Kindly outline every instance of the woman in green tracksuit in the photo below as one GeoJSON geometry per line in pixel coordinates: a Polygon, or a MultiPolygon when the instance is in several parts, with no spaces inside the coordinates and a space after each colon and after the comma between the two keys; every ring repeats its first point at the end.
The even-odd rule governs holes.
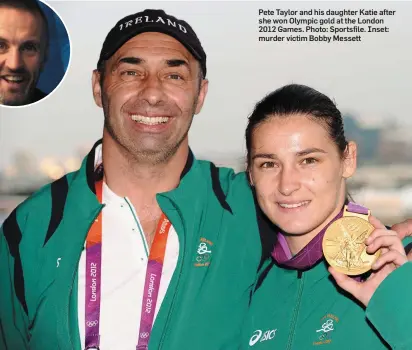
{"type": "MultiPolygon", "coordinates": [[[[370,271],[356,276],[345,275],[330,267],[322,251],[322,243],[325,232],[330,225],[343,216],[363,215],[368,220],[367,210],[347,200],[345,180],[354,174],[356,167],[356,144],[345,139],[341,114],[332,101],[324,95],[308,87],[300,85],[288,85],[271,93],[257,104],[250,118],[246,133],[249,178],[260,207],[270,221],[278,226],[277,242],[272,254],[273,260],[266,268],[257,284],[242,334],[242,349],[273,349],[290,350],[323,349],[331,350],[340,349],[412,349],[412,330],[410,324],[412,313],[412,263],[407,261],[402,243],[393,231],[388,230],[373,216],[369,220],[376,228],[365,242],[369,255],[381,250],[381,254],[370,271]]],[[[335,262],[348,264],[348,260],[341,241],[335,240],[335,250],[331,256],[335,262]]],[[[359,268],[365,263],[351,247],[352,251],[352,268],[359,268]]]]}

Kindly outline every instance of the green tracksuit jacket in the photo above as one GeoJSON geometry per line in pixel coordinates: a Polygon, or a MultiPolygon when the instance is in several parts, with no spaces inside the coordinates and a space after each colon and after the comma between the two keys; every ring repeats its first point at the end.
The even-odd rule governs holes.
{"type": "Polygon", "coordinates": [[[412,262],[409,262],[397,269],[386,278],[375,292],[366,309],[336,285],[327,268],[326,262],[322,261],[310,269],[304,272],[282,268],[272,264],[268,273],[262,284],[258,283],[257,289],[253,296],[251,305],[242,336],[242,349],[271,350],[353,350],[412,349],[412,328],[411,324],[412,306],[412,262]]]}
{"type": "MultiPolygon", "coordinates": [[[[237,349],[242,324],[248,307],[258,268],[262,261],[262,247],[253,197],[244,174],[235,175],[231,169],[217,168],[210,162],[196,160],[190,152],[179,187],[169,192],[158,194],[157,199],[160,206],[172,223],[178,235],[180,250],[177,266],[154,325],[148,349],[204,350],[237,349]],[[211,253],[208,261],[199,264],[197,250],[201,242],[206,242],[211,253]]],[[[27,349],[36,350],[80,350],[77,293],[77,273],[79,260],[89,228],[102,208],[94,193],[93,166],[96,145],[84,161],[80,169],[41,189],[18,207],[3,224],[0,234],[0,349],[15,350],[27,349]]],[[[140,307],[140,301],[131,300],[131,306],[140,307]]]]}

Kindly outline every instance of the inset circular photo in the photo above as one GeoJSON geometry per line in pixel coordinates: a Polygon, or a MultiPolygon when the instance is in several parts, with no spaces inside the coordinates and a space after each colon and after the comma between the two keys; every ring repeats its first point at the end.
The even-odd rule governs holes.
{"type": "Polygon", "coordinates": [[[51,95],[58,87],[64,78],[70,64],[71,48],[68,31],[59,15],[46,3],[36,0],[0,0],[0,105],[8,107],[19,107],[31,105],[40,101],[51,95]]]}

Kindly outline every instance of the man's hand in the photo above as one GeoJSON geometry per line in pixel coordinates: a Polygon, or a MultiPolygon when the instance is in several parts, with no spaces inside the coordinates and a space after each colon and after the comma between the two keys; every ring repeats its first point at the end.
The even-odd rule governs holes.
{"type": "MultiPolygon", "coordinates": [[[[412,236],[412,219],[408,219],[400,223],[394,224],[391,228],[391,230],[395,231],[401,240],[405,238],[405,237],[412,236]]],[[[407,255],[408,260],[412,262],[412,250],[411,248],[407,255]]]]}

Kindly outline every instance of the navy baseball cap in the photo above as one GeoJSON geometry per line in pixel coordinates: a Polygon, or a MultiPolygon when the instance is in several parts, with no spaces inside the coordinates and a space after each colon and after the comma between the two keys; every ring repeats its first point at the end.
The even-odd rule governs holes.
{"type": "Polygon", "coordinates": [[[109,59],[121,46],[136,35],[146,32],[159,32],[171,36],[177,40],[199,61],[204,77],[206,76],[206,54],[195,32],[188,23],[173,16],[167,14],[162,10],[146,9],[146,10],[125,17],[119,21],[110,31],[106,37],[100,55],[97,66],[99,67],[102,61],[109,59]]]}

